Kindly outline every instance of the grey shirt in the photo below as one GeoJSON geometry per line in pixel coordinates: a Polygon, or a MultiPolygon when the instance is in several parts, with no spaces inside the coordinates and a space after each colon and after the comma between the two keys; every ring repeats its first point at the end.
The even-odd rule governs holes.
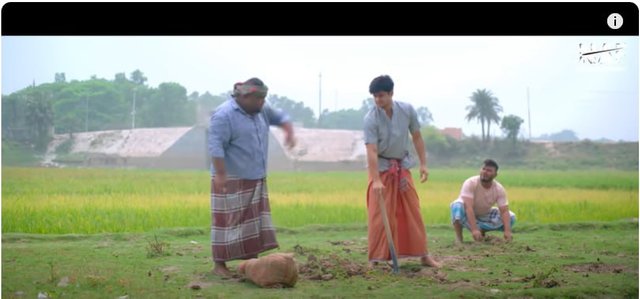
{"type": "Polygon", "coordinates": [[[378,151],[378,171],[386,171],[389,167],[389,158],[401,160],[401,167],[408,169],[414,167],[416,162],[409,153],[409,133],[419,131],[420,127],[416,112],[412,105],[404,102],[393,101],[392,108],[393,113],[391,118],[388,117],[383,109],[375,106],[364,116],[364,138],[365,144],[376,144],[378,151]]]}

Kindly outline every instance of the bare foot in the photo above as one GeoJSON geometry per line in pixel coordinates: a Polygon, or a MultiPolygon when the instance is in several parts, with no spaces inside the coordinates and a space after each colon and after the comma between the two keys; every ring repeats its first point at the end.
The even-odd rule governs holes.
{"type": "Polygon", "coordinates": [[[225,266],[227,265],[222,265],[216,264],[212,272],[213,272],[213,274],[220,276],[224,278],[231,278],[233,275],[231,271],[225,266]]]}
{"type": "Polygon", "coordinates": [[[367,268],[367,270],[373,270],[375,267],[376,263],[374,262],[369,262],[367,268]]]}
{"type": "Polygon", "coordinates": [[[379,262],[377,261],[370,261],[368,264],[368,270],[372,270],[376,268],[379,264],[379,262]]]}
{"type": "Polygon", "coordinates": [[[438,262],[429,255],[428,255],[421,258],[421,263],[423,266],[427,266],[437,268],[441,268],[442,266],[442,264],[438,262]]]}

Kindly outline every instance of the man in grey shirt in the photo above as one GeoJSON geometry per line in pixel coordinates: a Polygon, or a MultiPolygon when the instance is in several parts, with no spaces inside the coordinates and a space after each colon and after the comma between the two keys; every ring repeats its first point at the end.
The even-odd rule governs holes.
{"type": "Polygon", "coordinates": [[[369,178],[367,193],[369,261],[373,267],[378,261],[390,261],[390,249],[386,239],[381,210],[376,196],[383,196],[394,246],[399,257],[420,257],[422,265],[434,267],[442,266],[428,253],[426,233],[419,206],[419,199],[409,169],[415,165],[409,154],[408,147],[410,134],[420,162],[420,173],[421,183],[428,179],[428,169],[426,163],[425,145],[421,136],[416,110],[410,104],[392,100],[394,83],[389,76],[384,75],[374,78],[368,90],[374,97],[375,105],[364,117],[364,135],[367,152],[367,163],[369,178]]]}
{"type": "Polygon", "coordinates": [[[265,104],[268,87],[258,78],[252,78],[244,82],[235,84],[232,97],[217,108],[211,116],[208,134],[208,143],[209,153],[212,158],[211,179],[211,205],[212,225],[211,229],[212,253],[215,265],[213,272],[226,277],[232,275],[225,263],[231,260],[256,258],[259,253],[278,247],[271,218],[266,181],[267,157],[270,125],[280,126],[284,130],[286,146],[293,147],[295,142],[292,124],[286,114],[265,104]]]}

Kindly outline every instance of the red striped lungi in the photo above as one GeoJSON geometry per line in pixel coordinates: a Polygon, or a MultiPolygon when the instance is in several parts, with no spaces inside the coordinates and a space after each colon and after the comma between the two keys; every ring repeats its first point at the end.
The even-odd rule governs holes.
{"type": "Polygon", "coordinates": [[[223,262],[236,259],[244,259],[254,257],[259,253],[278,247],[275,235],[275,229],[272,223],[266,183],[266,179],[249,180],[234,178],[229,178],[226,183],[227,194],[223,194],[214,192],[213,176],[211,182],[211,210],[212,224],[211,228],[212,254],[215,262],[223,262]]]}

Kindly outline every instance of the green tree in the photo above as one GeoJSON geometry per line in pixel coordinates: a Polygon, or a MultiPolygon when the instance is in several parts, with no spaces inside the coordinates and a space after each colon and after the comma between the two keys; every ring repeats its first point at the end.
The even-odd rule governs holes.
{"type": "Polygon", "coordinates": [[[148,96],[150,98],[144,100],[141,106],[140,113],[141,124],[145,127],[161,127],[190,126],[196,124],[196,103],[188,100],[186,89],[178,83],[161,83],[157,89],[153,89],[148,96]]]}
{"type": "Polygon", "coordinates": [[[482,140],[486,141],[490,135],[490,126],[492,122],[499,124],[500,118],[499,113],[502,112],[502,108],[499,102],[498,98],[494,97],[491,91],[484,89],[479,89],[474,92],[470,98],[473,104],[466,107],[468,113],[466,116],[467,122],[476,119],[482,124],[482,140]],[[485,123],[487,126],[486,136],[485,134],[485,123]]]}
{"type": "Polygon", "coordinates": [[[353,109],[344,109],[331,112],[325,109],[322,114],[322,122],[320,125],[321,128],[334,129],[359,130],[363,130],[363,121],[365,114],[360,108],[359,110],[353,109]]]}
{"type": "Polygon", "coordinates": [[[304,127],[312,127],[316,125],[316,120],[314,116],[314,112],[310,108],[305,106],[303,102],[296,102],[286,97],[281,97],[275,94],[269,96],[267,100],[272,107],[279,109],[289,114],[293,122],[301,122],[304,127]]]}
{"type": "Polygon", "coordinates": [[[428,108],[426,107],[418,107],[416,110],[419,122],[420,122],[421,126],[426,126],[433,122],[433,118],[432,114],[428,108]]]}
{"type": "Polygon", "coordinates": [[[360,110],[363,114],[364,116],[371,108],[375,107],[375,102],[373,98],[368,98],[362,101],[360,110]]]}
{"type": "Polygon", "coordinates": [[[545,134],[541,135],[538,139],[548,140],[555,141],[577,141],[581,140],[579,139],[574,131],[566,129],[562,130],[562,131],[550,134],[545,134]]]}
{"type": "Polygon", "coordinates": [[[21,101],[21,94],[15,93],[6,96],[2,95],[2,138],[5,139],[24,141],[29,139],[29,137],[26,133],[25,110],[25,105],[24,101],[21,101]]]}
{"type": "Polygon", "coordinates": [[[131,73],[131,80],[137,85],[144,85],[147,80],[147,76],[146,78],[143,73],[139,70],[136,70],[131,73]]]}
{"type": "Polygon", "coordinates": [[[119,84],[103,79],[95,79],[91,80],[68,83],[56,93],[52,100],[52,104],[55,116],[54,123],[56,129],[56,133],[72,133],[84,131],[89,131],[123,129],[129,127],[130,107],[130,94],[127,84],[119,84]]]}
{"type": "Polygon", "coordinates": [[[189,97],[189,102],[196,102],[197,123],[201,125],[208,125],[209,118],[212,112],[222,103],[227,100],[228,96],[224,94],[222,94],[215,96],[211,94],[208,91],[203,94],[200,94],[194,91],[189,97]]]}
{"type": "Polygon", "coordinates": [[[114,82],[117,84],[124,84],[130,81],[126,78],[126,77],[125,73],[116,73],[115,75],[114,82]]]}
{"type": "Polygon", "coordinates": [[[85,81],[83,85],[82,99],[79,100],[84,103],[85,121],[85,129],[91,131],[96,131],[114,129],[124,129],[129,127],[128,122],[130,115],[130,105],[129,98],[119,93],[115,85],[110,81],[103,79],[94,79],[96,80],[85,81]]]}
{"type": "Polygon", "coordinates": [[[445,135],[440,132],[435,126],[427,125],[420,129],[422,135],[426,146],[425,147],[430,157],[433,154],[438,157],[444,157],[451,153],[451,145],[449,141],[445,135]]]}
{"type": "Polygon", "coordinates": [[[65,73],[56,73],[55,75],[54,82],[57,83],[65,83],[66,81],[65,73]]]}
{"type": "Polygon", "coordinates": [[[524,120],[518,116],[514,115],[510,115],[503,117],[501,124],[501,128],[506,135],[507,135],[507,139],[511,139],[514,144],[517,141],[517,137],[519,133],[520,127],[524,120]]]}
{"type": "Polygon", "coordinates": [[[45,95],[34,90],[26,100],[26,114],[25,116],[29,132],[32,137],[32,144],[34,144],[36,150],[41,151],[45,150],[50,139],[49,131],[53,123],[53,113],[51,104],[47,99],[45,95]]]}

